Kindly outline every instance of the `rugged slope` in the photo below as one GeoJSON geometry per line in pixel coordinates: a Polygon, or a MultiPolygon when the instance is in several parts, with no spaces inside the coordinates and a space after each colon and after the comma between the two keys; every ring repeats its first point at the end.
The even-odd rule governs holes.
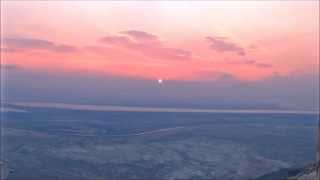
{"type": "Polygon", "coordinates": [[[302,168],[298,168],[292,169],[294,168],[284,169],[265,175],[255,179],[256,180],[319,180],[317,179],[316,178],[316,168],[315,164],[312,164],[312,165],[302,168]]]}

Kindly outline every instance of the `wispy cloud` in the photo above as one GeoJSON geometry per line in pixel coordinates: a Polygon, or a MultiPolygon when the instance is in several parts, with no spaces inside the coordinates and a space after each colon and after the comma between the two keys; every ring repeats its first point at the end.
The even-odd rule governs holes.
{"type": "Polygon", "coordinates": [[[124,47],[132,51],[136,51],[141,53],[146,56],[153,58],[167,59],[182,60],[187,60],[192,58],[192,52],[188,50],[177,48],[168,47],[155,35],[141,31],[132,30],[126,31],[119,32],[123,35],[108,36],[101,38],[100,41],[108,45],[124,47]]]}
{"type": "Polygon", "coordinates": [[[0,64],[0,68],[4,70],[11,70],[20,69],[21,67],[15,64],[0,64]]]}
{"type": "Polygon", "coordinates": [[[258,62],[254,60],[246,60],[242,61],[230,61],[226,63],[230,64],[234,64],[243,65],[247,65],[254,66],[260,68],[269,68],[273,67],[273,65],[268,63],[264,63],[258,62]]]}
{"type": "Polygon", "coordinates": [[[26,38],[4,38],[4,43],[5,49],[10,50],[16,50],[14,51],[23,50],[46,50],[50,51],[67,53],[69,52],[73,52],[77,51],[77,48],[73,46],[62,44],[56,44],[50,41],[40,39],[26,38]]]}
{"type": "Polygon", "coordinates": [[[142,31],[132,30],[128,30],[130,31],[123,31],[120,33],[128,35],[138,40],[158,40],[158,37],[152,34],[142,31]]]}
{"type": "Polygon", "coordinates": [[[10,48],[2,48],[1,47],[0,52],[9,53],[18,52],[18,50],[10,48]]]}
{"type": "Polygon", "coordinates": [[[256,63],[256,66],[262,68],[271,68],[272,66],[272,64],[262,63],[256,63]]]}
{"type": "Polygon", "coordinates": [[[234,52],[241,56],[245,56],[246,53],[244,48],[237,44],[228,40],[228,38],[224,37],[217,37],[207,36],[206,39],[210,44],[209,47],[213,50],[220,52],[234,52]]]}

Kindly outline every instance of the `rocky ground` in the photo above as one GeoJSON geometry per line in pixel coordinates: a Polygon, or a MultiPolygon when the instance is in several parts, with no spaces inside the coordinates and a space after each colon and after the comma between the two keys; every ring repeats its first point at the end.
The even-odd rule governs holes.
{"type": "Polygon", "coordinates": [[[271,173],[255,179],[256,180],[320,180],[316,178],[316,166],[313,164],[302,168],[292,168],[284,169],[274,172],[271,173]]]}
{"type": "MultiPolygon", "coordinates": [[[[8,114],[4,133],[4,141],[5,163],[8,168],[4,171],[9,180],[58,180],[198,180],[245,180],[252,179],[281,170],[308,163],[312,161],[315,147],[314,132],[315,121],[312,115],[271,115],[267,116],[254,114],[219,114],[173,113],[152,113],[94,112],[48,109],[28,109],[28,113],[14,113],[8,114]]],[[[279,180],[273,178],[267,180],[279,180]]]]}

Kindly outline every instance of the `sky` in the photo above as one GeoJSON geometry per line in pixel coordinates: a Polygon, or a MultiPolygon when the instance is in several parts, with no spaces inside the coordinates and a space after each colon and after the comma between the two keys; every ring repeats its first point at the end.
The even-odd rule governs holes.
{"type": "Polygon", "coordinates": [[[157,1],[153,2],[141,1],[44,1],[1,1],[1,68],[4,76],[5,98],[14,101],[49,101],[103,104],[161,106],[189,106],[223,108],[271,108],[318,109],[319,61],[319,1],[200,1],[157,1]]]}

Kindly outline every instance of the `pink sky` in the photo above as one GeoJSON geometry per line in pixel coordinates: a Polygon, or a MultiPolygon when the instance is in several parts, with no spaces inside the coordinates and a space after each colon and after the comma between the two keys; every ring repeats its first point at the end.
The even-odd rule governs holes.
{"type": "Polygon", "coordinates": [[[1,1],[2,64],[14,64],[27,69],[55,72],[74,72],[136,77],[151,79],[180,80],[204,80],[220,78],[229,75],[241,80],[258,80],[275,75],[286,75],[312,73],[319,73],[319,1],[288,1],[282,2],[272,1],[194,2],[169,2],[165,1],[151,2],[120,1],[122,2],[102,1],[93,2],[85,1],[52,1],[48,2],[30,1],[1,1]]]}

